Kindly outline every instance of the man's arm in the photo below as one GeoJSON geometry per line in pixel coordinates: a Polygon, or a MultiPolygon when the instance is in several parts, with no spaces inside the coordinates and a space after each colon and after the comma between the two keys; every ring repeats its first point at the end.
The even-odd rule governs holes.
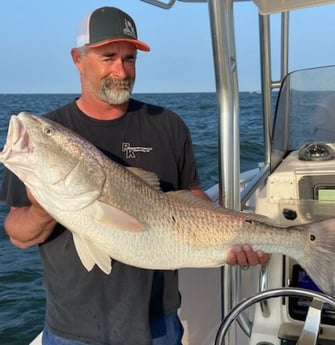
{"type": "Polygon", "coordinates": [[[56,222],[37,202],[28,190],[27,191],[28,197],[31,202],[31,206],[19,207],[11,207],[4,224],[5,229],[12,243],[16,246],[22,249],[44,242],[49,237],[55,226],[56,222]]]}

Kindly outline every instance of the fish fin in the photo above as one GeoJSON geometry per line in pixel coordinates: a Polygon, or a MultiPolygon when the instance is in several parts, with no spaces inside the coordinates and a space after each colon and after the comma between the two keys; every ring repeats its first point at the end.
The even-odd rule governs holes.
{"type": "Polygon", "coordinates": [[[106,226],[110,228],[116,228],[119,230],[123,230],[135,232],[144,230],[144,228],[140,221],[134,217],[125,212],[120,209],[99,201],[96,201],[94,205],[95,209],[95,216],[97,222],[106,226]]]}
{"type": "Polygon", "coordinates": [[[160,190],[160,182],[158,176],[154,173],[140,168],[132,167],[126,167],[127,170],[141,179],[147,184],[155,188],[156,189],[160,190]]]}
{"type": "Polygon", "coordinates": [[[91,271],[95,264],[105,273],[110,275],[112,268],[112,264],[110,256],[105,253],[100,249],[91,241],[88,239],[83,237],[76,233],[73,233],[73,238],[76,250],[81,261],[83,265],[87,271],[91,271]]]}
{"type": "Polygon", "coordinates": [[[270,218],[266,216],[253,213],[244,213],[233,211],[235,210],[228,209],[220,205],[209,200],[199,196],[188,190],[179,190],[177,191],[173,191],[165,193],[168,197],[173,198],[189,205],[195,207],[221,213],[226,214],[230,216],[234,214],[239,217],[265,223],[268,225],[280,227],[288,227],[283,225],[278,224],[270,218]]]}
{"type": "Polygon", "coordinates": [[[300,227],[306,232],[306,234],[308,243],[306,244],[304,252],[304,257],[299,260],[299,263],[305,270],[317,286],[324,292],[330,294],[334,294],[335,262],[335,218],[307,224],[300,227]]]}
{"type": "Polygon", "coordinates": [[[191,206],[210,210],[219,210],[221,207],[210,200],[208,200],[204,198],[199,196],[188,190],[180,190],[176,191],[172,191],[164,193],[169,197],[191,206]]]}

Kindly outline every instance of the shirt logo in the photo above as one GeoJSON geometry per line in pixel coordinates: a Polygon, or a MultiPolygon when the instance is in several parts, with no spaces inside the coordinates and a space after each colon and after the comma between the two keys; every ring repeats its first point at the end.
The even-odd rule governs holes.
{"type": "Polygon", "coordinates": [[[128,35],[136,39],[136,33],[135,29],[133,25],[130,21],[125,18],[124,21],[125,26],[123,30],[123,33],[126,35],[128,35]]]}
{"type": "Polygon", "coordinates": [[[125,152],[126,156],[126,158],[136,158],[136,153],[140,152],[144,153],[148,153],[152,151],[154,149],[151,147],[131,146],[131,144],[129,143],[122,143],[122,152],[125,152]]]}

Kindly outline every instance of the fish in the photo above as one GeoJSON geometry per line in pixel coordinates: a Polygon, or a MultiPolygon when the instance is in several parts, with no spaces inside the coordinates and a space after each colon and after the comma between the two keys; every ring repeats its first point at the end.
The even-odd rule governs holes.
{"type": "Polygon", "coordinates": [[[91,271],[96,264],[105,274],[112,274],[113,259],[126,264],[147,269],[167,269],[217,267],[225,265],[227,251],[233,246],[248,244],[256,250],[262,250],[268,253],[277,253],[291,257],[301,265],[321,290],[329,294],[333,292],[335,265],[335,222],[333,218],[297,226],[283,226],[275,224],[273,220],[263,215],[230,210],[185,190],[164,193],[159,187],[159,179],[155,174],[135,167],[126,167],[113,161],[92,144],[71,130],[42,116],[38,116],[28,112],[23,112],[11,116],[5,145],[0,154],[0,161],[22,181],[45,210],[58,222],[71,232],[77,253],[87,271],[91,271]]]}

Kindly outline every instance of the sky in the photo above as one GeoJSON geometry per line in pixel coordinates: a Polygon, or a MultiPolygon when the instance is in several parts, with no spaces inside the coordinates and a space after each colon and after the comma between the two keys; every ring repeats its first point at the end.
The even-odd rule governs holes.
{"type": "MultiPolygon", "coordinates": [[[[82,18],[89,12],[99,7],[108,5],[118,7],[129,13],[136,22],[139,39],[150,45],[151,53],[139,52],[137,62],[137,76],[134,92],[142,93],[159,92],[211,92],[215,90],[215,81],[213,68],[212,47],[207,3],[188,3],[177,1],[172,9],[166,10],[155,7],[139,0],[70,0],[66,1],[46,0],[12,0],[1,1],[0,8],[0,62],[0,93],[80,93],[79,76],[70,56],[70,50],[75,44],[77,28],[82,18]]],[[[293,11],[290,19],[294,35],[290,41],[291,70],[314,66],[335,64],[335,4],[306,10],[305,16],[299,11],[293,11]]],[[[242,2],[234,5],[237,45],[237,59],[239,86],[242,91],[256,91],[260,89],[259,78],[258,12],[252,2],[242,2]]],[[[280,16],[275,16],[271,23],[275,43],[279,42],[279,31],[275,27],[280,16]]],[[[273,43],[272,48],[274,56],[278,57],[278,51],[273,43]]],[[[273,74],[276,79],[279,71],[273,64],[273,74]]]]}

